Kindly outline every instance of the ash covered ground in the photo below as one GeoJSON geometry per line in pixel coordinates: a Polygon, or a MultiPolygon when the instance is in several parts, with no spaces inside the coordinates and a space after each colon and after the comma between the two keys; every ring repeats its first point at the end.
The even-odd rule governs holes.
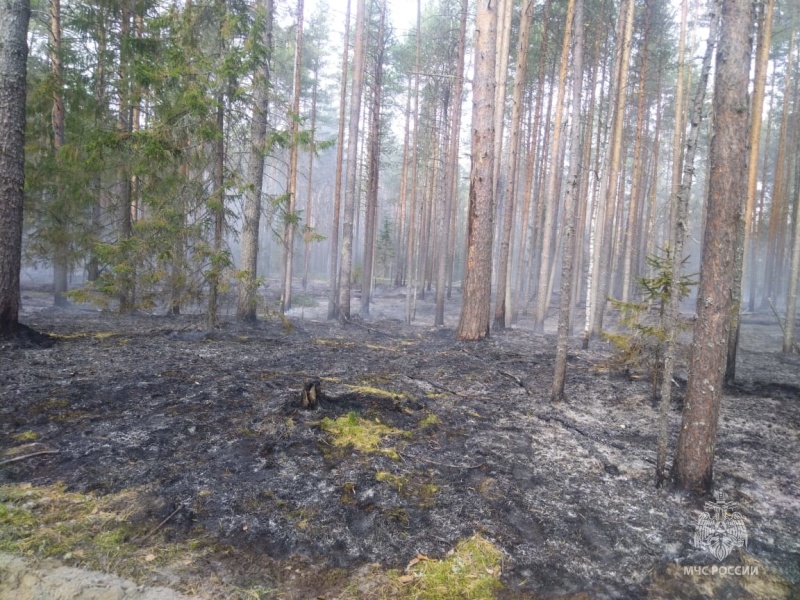
{"type": "MultiPolygon", "coordinates": [[[[84,309],[40,309],[45,295],[28,290],[24,323],[57,338],[49,348],[0,345],[0,458],[18,450],[27,434],[33,451],[57,451],[0,466],[0,484],[63,485],[70,491],[104,495],[137,488],[141,499],[127,518],[163,541],[203,538],[215,549],[193,564],[149,573],[147,582],[219,598],[220,590],[258,586],[270,598],[387,597],[370,579],[382,569],[402,569],[416,556],[443,557],[458,541],[479,533],[503,551],[501,598],[799,598],[800,582],[800,356],[780,355],[780,330],[767,315],[747,315],[743,325],[738,384],[725,393],[718,436],[714,485],[736,503],[748,530],[748,544],[720,561],[691,543],[704,500],[654,489],[657,417],[648,382],[604,369],[610,348],[599,340],[585,352],[575,339],[570,352],[566,403],[555,407],[548,402],[556,343],[553,334],[533,334],[525,321],[480,343],[455,342],[456,303],[448,305],[449,329],[432,329],[432,300],[419,300],[415,327],[402,323],[403,290],[380,290],[370,318],[344,327],[324,321],[324,290],[307,294],[309,307],[293,310],[288,330],[279,319],[248,328],[226,320],[216,332],[203,332],[201,317],[116,316],[84,309]],[[403,432],[386,438],[384,452],[367,454],[335,446],[322,421],[352,414],[403,432]],[[758,575],[721,577],[685,573],[683,566],[758,566],[758,575]],[[324,396],[317,410],[302,410],[299,401],[303,382],[318,377],[324,396]]],[[[671,417],[672,448],[677,437],[685,375],[678,375],[671,417]]],[[[82,566],[79,556],[65,559],[70,566],[82,566]]]]}

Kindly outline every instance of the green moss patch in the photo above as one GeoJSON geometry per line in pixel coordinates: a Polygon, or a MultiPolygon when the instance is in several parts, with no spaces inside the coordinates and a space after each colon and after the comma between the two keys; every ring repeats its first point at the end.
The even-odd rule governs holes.
{"type": "Polygon", "coordinates": [[[340,447],[351,447],[363,453],[378,453],[383,454],[394,460],[399,460],[399,456],[396,450],[390,447],[384,447],[385,440],[392,436],[402,436],[406,433],[402,430],[389,427],[376,420],[370,420],[359,417],[356,412],[351,412],[334,420],[326,417],[320,423],[321,429],[330,435],[333,446],[340,447]]]}

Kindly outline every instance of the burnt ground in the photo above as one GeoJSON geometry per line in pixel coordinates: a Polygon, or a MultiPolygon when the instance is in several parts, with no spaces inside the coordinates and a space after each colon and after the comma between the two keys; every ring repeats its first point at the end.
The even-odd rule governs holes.
{"type": "MultiPolygon", "coordinates": [[[[325,321],[322,290],[290,319],[291,329],[278,319],[247,328],[227,321],[215,332],[204,332],[200,317],[115,316],[86,309],[35,309],[44,297],[28,291],[24,321],[34,329],[59,336],[51,348],[0,345],[0,456],[35,435],[37,449],[58,451],[0,466],[0,484],[65,485],[68,491],[111,494],[132,488],[145,491],[130,519],[165,542],[201,536],[212,550],[192,566],[149,573],[149,582],[217,598],[233,589],[260,589],[264,597],[323,598],[388,596],[369,580],[383,569],[403,568],[417,553],[437,558],[477,531],[498,546],[504,555],[501,598],[799,598],[800,591],[800,357],[778,354],[780,330],[766,315],[749,315],[744,321],[738,385],[725,393],[718,437],[714,484],[738,504],[748,530],[748,544],[720,562],[691,543],[703,500],[654,489],[657,412],[649,397],[649,382],[604,369],[610,349],[601,341],[585,352],[575,340],[570,353],[566,403],[555,407],[548,402],[554,357],[554,335],[532,333],[525,323],[478,343],[456,343],[453,328],[430,329],[431,301],[419,301],[416,327],[401,323],[402,295],[387,289],[378,294],[372,318],[343,327],[325,321]],[[408,433],[386,440],[400,455],[368,454],[335,447],[320,420],[354,413],[408,433]],[[758,565],[757,576],[685,575],[683,566],[758,565]],[[320,378],[324,397],[317,411],[299,408],[300,388],[308,378],[320,378]]],[[[671,419],[672,448],[677,437],[684,380],[678,375],[671,419]]],[[[67,555],[66,564],[81,566],[80,557],[67,555]]]]}

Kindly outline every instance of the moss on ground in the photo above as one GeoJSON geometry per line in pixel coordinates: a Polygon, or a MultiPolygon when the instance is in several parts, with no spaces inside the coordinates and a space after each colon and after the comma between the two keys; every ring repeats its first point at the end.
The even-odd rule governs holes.
{"type": "Polygon", "coordinates": [[[359,417],[357,413],[351,412],[334,420],[326,417],[320,421],[320,428],[330,435],[333,446],[345,448],[350,447],[364,453],[378,453],[383,454],[394,460],[400,460],[397,450],[391,447],[384,447],[385,440],[389,437],[407,435],[403,430],[389,427],[379,422],[359,417]]]}

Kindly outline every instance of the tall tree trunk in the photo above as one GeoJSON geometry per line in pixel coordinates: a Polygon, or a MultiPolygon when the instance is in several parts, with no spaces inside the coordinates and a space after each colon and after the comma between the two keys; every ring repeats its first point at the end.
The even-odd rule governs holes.
{"type": "MultiPolygon", "coordinates": [[[[53,148],[56,164],[61,165],[60,153],[65,141],[65,117],[63,99],[63,89],[61,43],[61,5],[60,0],[50,0],[50,22],[49,26],[50,58],[50,64],[53,81],[52,127],[53,131],[53,148]]],[[[69,255],[69,249],[66,240],[68,236],[66,229],[68,225],[59,213],[55,217],[61,230],[55,238],[60,241],[55,244],[53,249],[54,299],[54,306],[66,306],[68,301],[65,295],[68,287],[69,255]]],[[[55,173],[56,187],[56,197],[52,201],[61,203],[64,192],[60,169],[55,173]]]]}
{"type": "Polygon", "coordinates": [[[412,93],[411,80],[409,77],[406,99],[404,126],[404,136],[399,197],[396,251],[396,271],[395,286],[405,285],[407,268],[405,263],[406,253],[405,241],[408,237],[408,180],[409,158],[409,147],[411,112],[411,101],[412,93]]]}
{"type": "MultiPolygon", "coordinates": [[[[745,263],[742,269],[742,286],[746,280],[748,275],[755,280],[756,274],[754,270],[755,264],[751,259],[747,265],[749,257],[756,253],[757,241],[754,237],[754,226],[757,192],[757,185],[759,166],[759,155],[762,127],[764,101],[765,97],[767,68],[769,60],[774,9],[774,0],[767,0],[758,4],[757,43],[754,85],[751,114],[750,128],[747,203],[745,214],[745,235],[743,255],[745,263]]],[[[749,300],[751,312],[754,308],[754,291],[752,286],[749,300]]]]}
{"type": "Polygon", "coordinates": [[[413,140],[412,144],[411,185],[410,205],[407,217],[408,223],[408,233],[405,264],[406,274],[405,323],[412,323],[412,307],[416,294],[416,271],[414,257],[415,247],[418,187],[417,181],[419,157],[419,97],[421,58],[421,1],[417,0],[417,13],[414,85],[413,140]]]}
{"type": "Polygon", "coordinates": [[[304,252],[302,285],[303,291],[307,289],[311,257],[312,239],[312,234],[316,228],[314,224],[317,219],[313,214],[313,184],[317,111],[318,89],[318,82],[320,66],[320,56],[318,51],[315,56],[312,71],[312,91],[309,138],[308,168],[306,198],[304,218],[304,252]]]}
{"type": "Polygon", "coordinates": [[[645,94],[648,70],[648,54],[652,12],[652,8],[647,4],[645,15],[645,26],[642,43],[637,108],[637,119],[634,145],[632,182],[627,220],[627,225],[624,231],[624,243],[623,276],[621,302],[628,302],[631,289],[633,250],[638,243],[636,234],[638,227],[639,200],[644,182],[645,162],[642,156],[644,148],[645,113],[650,111],[645,109],[645,94]]]}
{"type": "MultiPolygon", "coordinates": [[[[552,239],[556,225],[555,215],[559,201],[557,192],[560,169],[561,140],[565,90],[566,86],[568,57],[571,43],[571,34],[575,0],[569,0],[567,10],[559,71],[558,89],[553,134],[551,145],[552,152],[546,198],[545,219],[542,232],[542,253],[540,265],[534,319],[534,330],[542,332],[550,303],[549,290],[549,281],[552,239]]],[[[580,111],[580,105],[575,110],[580,111]]]]}
{"type": "Polygon", "coordinates": [[[27,60],[28,49],[27,35],[30,12],[29,0],[8,0],[0,4],[0,136],[5,146],[0,154],[0,337],[9,337],[17,332],[19,327],[21,254],[22,248],[23,196],[25,160],[26,86],[27,60]]]}
{"type": "Polygon", "coordinates": [[[767,298],[775,297],[778,292],[781,272],[784,235],[787,223],[786,172],[786,154],[788,134],[789,110],[791,103],[787,100],[791,95],[792,63],[796,32],[792,30],[785,72],[785,80],[782,111],[774,178],[770,211],[769,235],[767,243],[767,261],[764,290],[767,298]]]}
{"type": "Polygon", "coordinates": [[[250,125],[250,141],[247,171],[247,181],[250,187],[246,190],[243,220],[240,269],[242,274],[238,295],[237,310],[237,319],[246,322],[254,322],[257,318],[257,270],[259,247],[259,233],[262,202],[264,162],[267,149],[265,146],[269,114],[269,90],[271,75],[272,34],[274,9],[272,0],[261,0],[259,7],[259,17],[264,20],[264,30],[262,42],[265,46],[266,52],[263,63],[256,72],[253,84],[254,88],[253,113],[250,125]]]}
{"type": "Polygon", "coordinates": [[[675,357],[675,348],[679,331],[681,291],[680,282],[683,275],[683,259],[685,240],[688,230],[688,211],[695,168],[694,163],[701,126],[706,93],[713,55],[717,41],[720,5],[719,0],[715,0],[710,8],[709,23],[709,35],[697,89],[691,109],[690,126],[684,158],[684,170],[680,187],[677,194],[670,202],[676,206],[671,212],[675,214],[674,228],[671,234],[670,274],[671,284],[662,326],[664,333],[663,370],[658,375],[660,406],[656,475],[657,486],[661,486],[667,477],[666,466],[668,435],[668,420],[671,401],[671,387],[675,357]]]}
{"type": "Polygon", "coordinates": [[[353,66],[353,83],[350,102],[345,199],[343,210],[343,230],[341,256],[339,275],[339,319],[342,324],[349,322],[351,317],[351,285],[350,281],[353,256],[353,227],[357,195],[356,176],[358,165],[358,136],[365,65],[366,45],[365,24],[366,0],[357,0],[355,43],[353,66]]]}
{"type": "Polygon", "coordinates": [[[374,249],[376,234],[381,143],[381,119],[383,66],[385,46],[385,32],[386,0],[382,0],[380,7],[380,14],[377,45],[375,50],[374,65],[375,69],[374,73],[372,107],[370,118],[370,143],[368,161],[368,185],[366,201],[365,235],[364,242],[364,265],[362,281],[361,304],[361,312],[364,316],[369,314],[374,262],[374,249]]]}
{"type": "Polygon", "coordinates": [[[476,21],[472,121],[472,163],[469,196],[466,268],[462,308],[457,333],[458,340],[477,340],[488,336],[490,324],[490,309],[494,204],[493,199],[494,182],[493,173],[495,128],[493,119],[494,109],[497,12],[495,3],[490,0],[478,0],[476,21]]]}
{"type": "Polygon", "coordinates": [[[297,0],[295,57],[293,91],[293,103],[289,116],[289,120],[291,124],[291,148],[288,187],[288,199],[284,225],[283,289],[281,309],[284,313],[291,308],[294,243],[294,234],[297,227],[297,216],[296,212],[299,148],[299,134],[301,79],[302,75],[303,35],[304,0],[297,0]]]}
{"type": "MultiPolygon", "coordinates": [[[[688,15],[688,0],[681,0],[681,12],[680,31],[678,45],[676,84],[674,106],[675,117],[674,122],[673,137],[671,194],[674,198],[679,192],[681,181],[683,154],[683,143],[685,132],[685,111],[684,107],[685,95],[684,87],[686,76],[685,52],[688,15]]],[[[670,205],[669,232],[673,231],[675,227],[675,216],[674,207],[670,205]]]]}
{"type": "Polygon", "coordinates": [[[717,52],[713,107],[715,118],[710,150],[711,167],[708,198],[707,220],[703,250],[693,348],[689,364],[689,374],[682,421],[673,470],[676,485],[681,489],[701,494],[708,494],[711,488],[716,435],[725,366],[737,223],[741,215],[739,205],[747,190],[748,87],[752,45],[751,31],[754,14],[753,0],[723,0],[720,42],[717,52]]]}
{"type": "Polygon", "coordinates": [[[526,250],[529,241],[533,247],[532,232],[532,225],[529,221],[530,210],[533,197],[534,177],[535,179],[539,137],[544,89],[550,4],[550,0],[545,0],[541,28],[540,59],[538,71],[533,123],[530,133],[527,163],[526,168],[526,180],[521,221],[522,230],[517,257],[517,295],[512,305],[518,314],[520,305],[527,305],[527,282],[530,275],[530,268],[526,269],[528,254],[526,250]]]}
{"type": "Polygon", "coordinates": [[[582,160],[580,112],[583,81],[583,59],[584,45],[583,0],[575,0],[573,26],[575,39],[572,62],[573,68],[572,112],[570,148],[570,171],[568,176],[563,218],[562,237],[563,248],[557,342],[554,379],[550,399],[555,402],[563,401],[566,373],[570,316],[572,311],[572,271],[574,264],[576,243],[575,228],[575,211],[579,201],[578,195],[581,189],[582,160]]]}
{"type": "MultiPolygon", "coordinates": [[[[132,234],[131,205],[131,180],[128,166],[122,163],[117,170],[117,184],[119,189],[117,210],[118,246],[120,250],[118,260],[123,266],[118,279],[117,294],[120,314],[129,314],[134,309],[134,288],[135,282],[132,265],[127,264],[133,260],[127,248],[128,241],[132,234]]],[[[129,71],[129,53],[126,49],[129,45],[128,37],[130,33],[130,12],[127,0],[122,0],[121,5],[121,18],[118,90],[118,111],[117,132],[121,140],[129,140],[131,125],[130,116],[129,71]]]]}
{"type": "Polygon", "coordinates": [[[456,69],[453,95],[451,100],[449,144],[446,157],[444,202],[441,212],[439,235],[441,246],[438,258],[438,264],[434,324],[437,328],[444,326],[444,311],[448,268],[451,262],[450,252],[452,223],[455,219],[454,208],[457,204],[458,184],[458,156],[460,137],[461,110],[464,79],[463,75],[465,59],[466,41],[466,27],[468,8],[468,0],[462,0],[461,6],[456,69]]]}
{"type": "Polygon", "coordinates": [[[224,204],[225,198],[224,162],[225,158],[225,94],[220,91],[217,96],[216,123],[218,137],[214,142],[213,147],[214,161],[212,178],[214,189],[210,203],[210,211],[213,215],[214,221],[214,228],[212,242],[212,254],[210,270],[207,277],[209,282],[209,292],[207,312],[207,325],[208,329],[216,328],[218,321],[218,292],[221,276],[223,232],[224,232],[225,214],[224,204]]]}
{"type": "MultiPolygon", "coordinates": [[[[609,164],[605,194],[601,193],[601,207],[609,205],[613,206],[617,193],[622,152],[624,115],[633,28],[634,0],[627,0],[625,18],[619,58],[618,78],[616,86],[616,102],[614,110],[609,164]]],[[[603,215],[598,224],[597,246],[598,256],[596,276],[596,291],[593,303],[593,331],[602,331],[603,321],[607,300],[609,262],[604,233],[607,226],[611,225],[613,218],[604,208],[603,215]]],[[[590,337],[591,331],[584,335],[590,337]]]]}
{"type": "Polygon", "coordinates": [[[335,182],[333,204],[333,214],[330,235],[329,266],[329,288],[328,319],[333,320],[339,318],[339,298],[340,290],[339,267],[339,236],[342,188],[345,112],[347,93],[350,16],[351,0],[347,1],[341,75],[341,81],[339,101],[338,127],[335,182]]]}
{"type": "Polygon", "coordinates": [[[509,154],[508,171],[505,184],[505,208],[503,212],[503,225],[501,234],[500,253],[498,264],[496,300],[494,322],[494,328],[505,329],[508,299],[506,287],[510,269],[509,259],[512,231],[514,224],[517,170],[519,161],[520,135],[523,113],[523,93],[526,84],[529,40],[534,9],[533,0],[523,0],[514,83],[514,91],[512,108],[511,129],[509,139],[509,154]]]}

